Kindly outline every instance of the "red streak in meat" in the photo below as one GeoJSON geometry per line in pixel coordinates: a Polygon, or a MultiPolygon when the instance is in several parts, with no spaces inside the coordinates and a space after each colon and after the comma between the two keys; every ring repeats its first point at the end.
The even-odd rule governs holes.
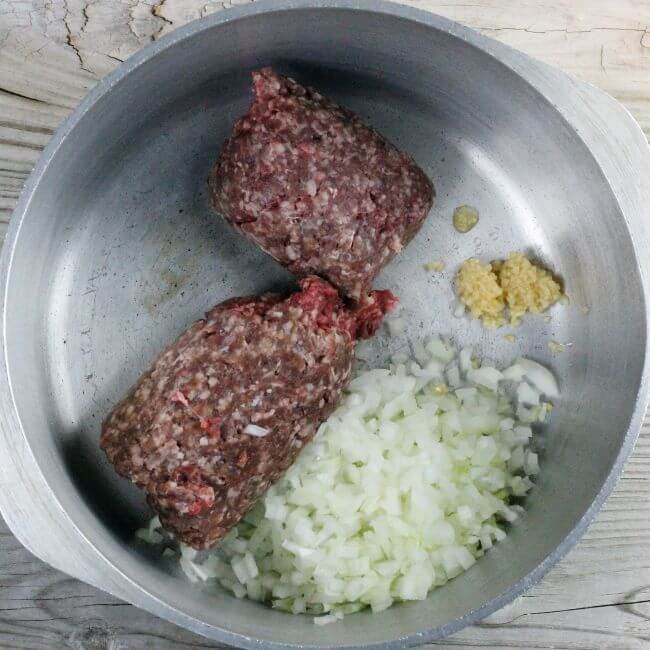
{"type": "Polygon", "coordinates": [[[216,439],[221,436],[221,417],[200,417],[200,427],[207,432],[209,436],[216,439]]]}
{"type": "Polygon", "coordinates": [[[164,502],[167,507],[176,511],[180,514],[195,516],[210,509],[214,505],[215,495],[213,488],[203,480],[200,469],[194,465],[179,467],[173,473],[171,478],[158,489],[159,501],[164,502]]]}
{"type": "Polygon", "coordinates": [[[356,327],[355,336],[360,339],[370,338],[376,333],[383,320],[384,315],[392,311],[399,301],[389,290],[375,290],[362,302],[354,312],[356,327]]]}

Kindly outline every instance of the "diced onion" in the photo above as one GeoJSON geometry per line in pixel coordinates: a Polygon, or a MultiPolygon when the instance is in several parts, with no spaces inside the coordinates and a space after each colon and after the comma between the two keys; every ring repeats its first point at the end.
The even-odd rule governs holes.
{"type": "Polygon", "coordinates": [[[464,348],[460,351],[459,358],[459,366],[462,373],[465,374],[472,368],[472,348],[464,348]]]}
{"type": "MultiPolygon", "coordinates": [[[[215,579],[237,597],[266,602],[283,611],[313,614],[315,624],[325,625],[366,607],[379,613],[395,602],[424,599],[430,591],[471,567],[478,558],[505,537],[504,522],[513,522],[523,511],[510,503],[511,497],[523,498],[534,485],[529,477],[539,473],[539,456],[528,447],[534,434],[530,426],[549,410],[539,394],[554,395],[556,386],[543,371],[521,359],[503,373],[490,365],[474,367],[471,350],[458,351],[441,338],[413,345],[415,360],[400,354],[389,368],[362,371],[350,384],[338,408],[321,427],[315,440],[303,450],[297,461],[214,550],[199,561],[196,552],[181,543],[180,566],[191,581],[215,579]],[[504,378],[516,384],[514,393],[499,387],[504,378]]],[[[254,435],[268,434],[267,430],[249,423],[244,432],[254,435]]],[[[145,535],[158,534],[159,521],[145,535]]]]}
{"type": "Polygon", "coordinates": [[[244,428],[243,433],[256,437],[263,437],[270,433],[270,430],[266,428],[250,423],[244,428]]]}
{"type": "Polygon", "coordinates": [[[329,614],[322,616],[318,616],[314,618],[314,623],[321,626],[329,624],[337,621],[338,619],[336,616],[329,614]]]}
{"type": "Polygon", "coordinates": [[[518,402],[527,406],[536,406],[539,404],[540,394],[526,382],[521,382],[517,388],[517,396],[518,402]]]}
{"type": "Polygon", "coordinates": [[[483,386],[493,391],[497,390],[499,382],[503,377],[503,375],[498,369],[491,367],[486,366],[476,369],[470,369],[467,374],[467,377],[470,382],[476,384],[483,386]]]}
{"type": "Polygon", "coordinates": [[[556,380],[552,373],[544,366],[536,362],[526,358],[519,358],[516,362],[523,370],[528,381],[543,394],[549,398],[557,398],[559,395],[559,388],[556,380]]]}
{"type": "Polygon", "coordinates": [[[513,364],[513,365],[503,371],[503,379],[511,381],[518,382],[522,381],[526,373],[523,367],[517,364],[513,364]]]}

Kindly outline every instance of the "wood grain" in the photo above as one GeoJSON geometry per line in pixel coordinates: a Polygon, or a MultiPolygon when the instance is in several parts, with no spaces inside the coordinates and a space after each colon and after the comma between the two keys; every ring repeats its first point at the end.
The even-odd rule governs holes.
{"type": "MultiPolygon", "coordinates": [[[[193,0],[0,0],[0,231],[2,235],[26,177],[55,129],[97,80],[138,49],[188,21],[237,3],[193,0]]],[[[650,424],[647,420],[636,448],[615,491],[581,542],[542,582],[503,611],[435,646],[475,648],[650,648],[650,466],[650,424]]],[[[650,136],[650,0],[555,0],[542,3],[536,0],[412,0],[408,3],[447,16],[601,87],[624,103],[650,136]]],[[[0,648],[108,648],[112,649],[214,647],[211,643],[121,602],[52,569],[32,557],[2,525],[0,533],[0,648]]]]}

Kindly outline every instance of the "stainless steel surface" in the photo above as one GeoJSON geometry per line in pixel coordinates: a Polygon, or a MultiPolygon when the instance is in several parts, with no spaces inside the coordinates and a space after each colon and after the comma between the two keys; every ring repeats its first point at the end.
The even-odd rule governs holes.
{"type": "MultiPolygon", "coordinates": [[[[647,263],[638,253],[650,244],[644,220],[650,195],[650,164],[646,140],[630,116],[608,96],[443,19],[408,8],[374,2],[280,2],[250,5],[193,23],[139,53],[97,86],[53,139],[29,181],[14,216],[2,257],[4,284],[0,452],[6,460],[0,502],[3,515],[22,542],[51,564],[166,618],[215,639],[245,646],[397,646],[441,637],[495,610],[532,584],[574,543],[612,488],[638,431],[647,396],[647,263]],[[410,317],[409,338],[440,332],[477,346],[483,354],[502,362],[522,352],[549,364],[561,379],[562,394],[549,425],[540,435],[542,473],[522,519],[505,540],[467,572],[421,602],[396,607],[378,616],[362,613],[326,627],[233,598],[211,586],[199,591],[149,550],[132,544],[133,531],[148,515],[140,494],[114,475],[97,446],[101,418],[148,364],[155,352],[214,303],[227,297],[289,285],[289,275],[209,213],[204,180],[222,141],[248,101],[249,70],[269,63],[332,95],[413,154],[434,179],[439,194],[430,218],[417,238],[375,283],[398,293],[410,317]],[[531,317],[516,332],[516,344],[451,315],[453,269],[467,256],[499,257],[516,248],[530,251],[564,279],[572,304],[554,310],[552,321],[531,317]],[[466,202],[479,208],[480,224],[468,235],[458,235],[450,222],[453,208],[466,202]],[[450,272],[432,278],[421,266],[432,259],[443,259],[450,272]],[[550,355],[549,340],[572,344],[562,355],[550,355]]],[[[376,343],[377,357],[386,355],[388,342],[376,343]]]]}

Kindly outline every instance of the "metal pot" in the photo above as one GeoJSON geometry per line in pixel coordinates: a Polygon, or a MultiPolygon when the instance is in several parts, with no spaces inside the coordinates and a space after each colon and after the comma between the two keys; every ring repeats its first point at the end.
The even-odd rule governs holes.
{"type": "Polygon", "coordinates": [[[2,255],[3,292],[0,453],[5,460],[0,507],[13,532],[36,555],[57,568],[162,617],[217,640],[245,647],[399,647],[442,637],[496,610],[532,585],[575,543],[614,485],[637,434],[647,401],[648,206],[650,198],[650,161],[646,139],[629,114],[608,95],[446,20],[414,9],[368,0],[283,0],[240,7],[188,25],[139,52],[95,88],[52,139],[27,184],[14,215],[2,255]],[[417,159],[435,180],[439,194],[433,212],[419,235],[375,283],[398,293],[410,318],[406,339],[434,332],[451,334],[460,344],[472,343],[485,355],[504,361],[522,352],[552,366],[563,388],[549,426],[538,435],[543,473],[526,504],[527,512],[506,538],[472,568],[422,601],[395,607],[378,616],[363,612],[328,627],[234,598],[212,586],[196,588],[155,552],[133,543],[133,532],[148,516],[140,493],[112,472],[98,446],[100,421],[161,347],[211,305],[229,296],[264,290],[291,282],[286,272],[210,214],[204,180],[224,138],[248,102],[250,69],[269,64],[323,90],[360,114],[417,159]],[[532,316],[516,331],[516,343],[505,343],[501,334],[452,317],[451,271],[469,255],[491,259],[516,249],[529,251],[562,277],[572,303],[554,310],[551,321],[532,316]],[[470,235],[458,235],[450,225],[454,206],[477,205],[482,219],[470,235]],[[423,262],[443,259],[451,272],[436,279],[422,270],[423,262]],[[570,344],[562,354],[551,354],[550,340],[570,344]]]}

